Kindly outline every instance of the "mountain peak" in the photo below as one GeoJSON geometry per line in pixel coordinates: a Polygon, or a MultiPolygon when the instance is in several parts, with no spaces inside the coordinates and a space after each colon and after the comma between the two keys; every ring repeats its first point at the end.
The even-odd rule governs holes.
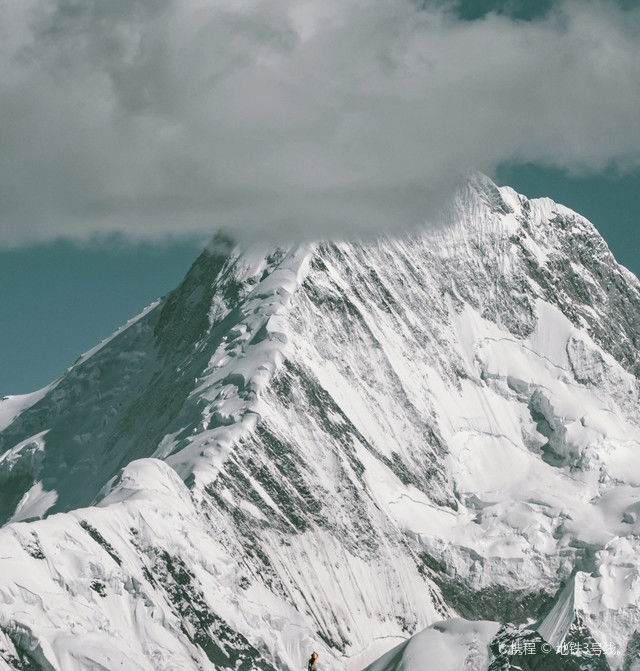
{"type": "MultiPolygon", "coordinates": [[[[640,495],[639,283],[615,261],[593,227],[575,213],[546,199],[530,200],[477,175],[458,196],[449,227],[364,242],[327,242],[276,249],[238,248],[228,236],[217,235],[177,287],[80,360],[56,383],[32,397],[0,404],[7,425],[0,433],[0,515],[7,524],[0,532],[7,570],[0,587],[11,608],[0,608],[0,642],[10,654],[53,669],[111,668],[117,659],[133,660],[136,669],[211,668],[296,669],[315,648],[328,668],[355,671],[417,631],[455,615],[520,628],[549,610],[559,586],[575,575],[579,613],[597,640],[613,634],[626,644],[640,618],[636,603],[624,601],[613,587],[637,580],[637,501],[640,495]],[[48,595],[34,605],[29,593],[48,595]]],[[[449,624],[427,635],[430,640],[485,641],[487,630],[449,624]]],[[[552,639],[565,619],[551,614],[540,625],[552,639]]]]}

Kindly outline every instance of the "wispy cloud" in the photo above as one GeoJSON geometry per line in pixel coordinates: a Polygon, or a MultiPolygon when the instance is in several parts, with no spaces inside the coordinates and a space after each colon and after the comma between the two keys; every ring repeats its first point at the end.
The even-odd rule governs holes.
{"type": "Polygon", "coordinates": [[[597,171],[614,162],[624,168],[640,165],[640,11],[584,0],[562,3],[543,18],[529,23],[491,14],[478,21],[461,21],[444,5],[422,8],[407,0],[67,0],[4,0],[0,14],[0,246],[65,235],[76,236],[117,231],[136,236],[208,232],[221,225],[247,237],[355,235],[417,224],[434,215],[464,172],[473,168],[490,173],[506,159],[543,162],[577,171],[597,171]]]}

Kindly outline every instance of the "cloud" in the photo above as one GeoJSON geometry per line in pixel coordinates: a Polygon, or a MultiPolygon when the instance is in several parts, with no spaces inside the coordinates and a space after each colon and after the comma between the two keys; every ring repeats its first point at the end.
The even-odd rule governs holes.
{"type": "Polygon", "coordinates": [[[205,233],[222,226],[248,239],[358,235],[418,224],[436,215],[463,173],[473,168],[491,174],[499,163],[512,160],[539,162],[579,172],[599,171],[612,164],[628,169],[640,165],[640,11],[587,0],[562,2],[543,18],[527,22],[492,13],[477,21],[460,21],[446,3],[422,7],[409,0],[4,0],[0,9],[0,246],[56,237],[121,232],[136,237],[205,233]]]}

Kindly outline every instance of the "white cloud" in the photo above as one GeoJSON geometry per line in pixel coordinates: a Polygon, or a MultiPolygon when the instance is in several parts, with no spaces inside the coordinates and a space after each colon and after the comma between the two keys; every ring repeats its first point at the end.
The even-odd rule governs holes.
{"type": "Polygon", "coordinates": [[[599,171],[612,162],[626,168],[640,165],[640,13],[586,0],[563,3],[543,20],[524,22],[494,15],[470,23],[458,20],[442,6],[422,9],[406,0],[58,0],[4,0],[0,14],[0,246],[59,236],[119,231],[136,236],[206,232],[222,225],[246,237],[354,235],[416,224],[436,213],[462,174],[471,168],[491,173],[500,162],[511,159],[543,162],[577,171],[599,171]]]}

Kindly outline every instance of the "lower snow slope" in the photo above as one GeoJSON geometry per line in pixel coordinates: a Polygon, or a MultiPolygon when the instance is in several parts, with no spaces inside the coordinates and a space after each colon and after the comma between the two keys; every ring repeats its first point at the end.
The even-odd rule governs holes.
{"type": "MultiPolygon", "coordinates": [[[[639,282],[617,264],[592,225],[550,200],[529,200],[479,177],[459,198],[450,228],[364,244],[321,244],[267,253],[257,249],[241,252],[219,236],[197,261],[181,286],[76,364],[54,385],[28,400],[4,402],[7,427],[0,433],[0,512],[7,523],[0,537],[0,656],[15,666],[61,669],[118,668],[115,659],[132,659],[138,668],[297,669],[315,647],[327,669],[360,669],[386,650],[433,623],[454,616],[519,625],[536,620],[553,608],[553,595],[573,574],[572,617],[554,618],[552,638],[561,640],[578,618],[598,641],[619,644],[607,657],[614,668],[625,664],[640,619],[639,538],[640,527],[639,282]]],[[[453,622],[425,636],[428,641],[454,640],[461,656],[499,626],[453,622]]],[[[398,648],[391,658],[404,665],[418,643],[398,648]]]]}
{"type": "Polygon", "coordinates": [[[477,671],[488,668],[490,656],[489,646],[500,626],[493,622],[481,621],[468,621],[454,618],[447,621],[439,622],[417,634],[390,651],[365,669],[368,671],[417,671],[421,669],[436,669],[440,671],[477,671]]]}

